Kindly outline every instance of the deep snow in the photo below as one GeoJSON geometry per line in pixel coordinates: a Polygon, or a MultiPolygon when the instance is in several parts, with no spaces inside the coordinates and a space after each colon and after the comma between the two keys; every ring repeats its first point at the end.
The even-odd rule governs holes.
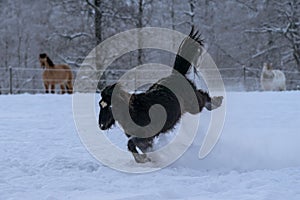
{"type": "MultiPolygon", "coordinates": [[[[196,140],[187,152],[175,163],[159,171],[143,174],[129,174],[116,171],[104,166],[90,155],[81,142],[77,133],[73,119],[72,108],[72,95],[14,95],[0,96],[0,199],[44,199],[48,200],[63,199],[190,199],[210,200],[215,199],[241,200],[248,199],[268,199],[272,200],[281,199],[300,200],[300,159],[297,154],[300,150],[300,136],[299,132],[300,122],[300,92],[237,92],[227,93],[227,113],[224,128],[220,139],[211,153],[203,160],[198,160],[198,152],[210,118],[209,112],[205,111],[200,116],[200,126],[196,140]]],[[[106,133],[111,140],[125,149],[126,139],[118,128],[114,128],[106,133]]]]}

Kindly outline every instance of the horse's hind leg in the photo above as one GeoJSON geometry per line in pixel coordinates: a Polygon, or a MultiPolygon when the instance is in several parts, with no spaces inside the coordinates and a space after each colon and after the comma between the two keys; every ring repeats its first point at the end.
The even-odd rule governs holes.
{"type": "Polygon", "coordinates": [[[60,86],[61,90],[61,94],[65,94],[65,88],[64,84],[61,84],[60,86]]]}
{"type": "MultiPolygon", "coordinates": [[[[210,111],[215,109],[221,106],[223,100],[223,96],[211,97],[210,96],[208,93],[201,90],[197,90],[196,93],[197,98],[200,111],[201,111],[203,107],[210,111]]],[[[193,112],[192,114],[194,114],[193,112]]]]}
{"type": "Polygon", "coordinates": [[[138,138],[134,137],[130,139],[129,140],[127,145],[129,151],[132,152],[134,158],[137,163],[144,163],[149,162],[151,161],[144,152],[149,148],[152,147],[153,142],[153,138],[138,138]],[[138,147],[142,152],[143,153],[139,153],[137,149],[138,147]]]}
{"type": "Polygon", "coordinates": [[[73,93],[73,89],[72,82],[70,81],[68,81],[66,85],[66,87],[68,94],[72,94],[73,93]]]}
{"type": "Polygon", "coordinates": [[[223,99],[223,97],[221,96],[216,96],[218,97],[214,97],[210,98],[210,101],[207,101],[205,104],[206,109],[210,111],[215,109],[221,106],[223,99]]]}

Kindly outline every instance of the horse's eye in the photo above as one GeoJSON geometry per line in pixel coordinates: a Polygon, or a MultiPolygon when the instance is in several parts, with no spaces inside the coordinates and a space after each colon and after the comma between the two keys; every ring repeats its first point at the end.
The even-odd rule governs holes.
{"type": "Polygon", "coordinates": [[[103,108],[105,108],[108,104],[104,101],[100,101],[99,105],[103,108]]]}

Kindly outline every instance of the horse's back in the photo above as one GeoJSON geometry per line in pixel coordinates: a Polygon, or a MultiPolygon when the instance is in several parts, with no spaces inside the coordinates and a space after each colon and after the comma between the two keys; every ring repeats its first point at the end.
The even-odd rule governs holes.
{"type": "Polygon", "coordinates": [[[67,65],[65,64],[61,64],[59,65],[55,65],[54,68],[57,72],[66,73],[70,73],[71,72],[71,68],[67,65]]]}
{"type": "Polygon", "coordinates": [[[68,71],[71,71],[71,69],[68,65],[64,64],[59,64],[61,65],[57,65],[57,68],[64,69],[68,71]]]}

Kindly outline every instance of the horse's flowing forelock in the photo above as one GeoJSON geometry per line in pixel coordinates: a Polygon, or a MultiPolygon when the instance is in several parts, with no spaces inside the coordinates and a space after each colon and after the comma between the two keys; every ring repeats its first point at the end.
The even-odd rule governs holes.
{"type": "Polygon", "coordinates": [[[46,58],[47,56],[47,54],[46,53],[42,53],[38,56],[42,59],[42,58],[46,58]]]}

